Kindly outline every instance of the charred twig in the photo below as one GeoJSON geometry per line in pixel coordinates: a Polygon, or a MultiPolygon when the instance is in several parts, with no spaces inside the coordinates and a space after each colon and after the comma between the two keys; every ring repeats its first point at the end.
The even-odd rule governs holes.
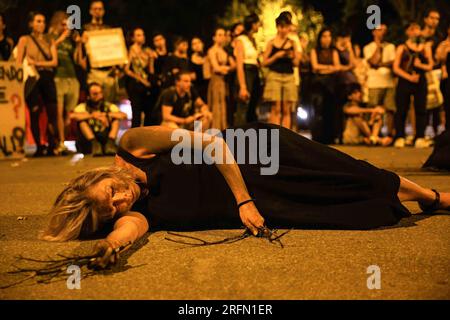
{"type": "MultiPolygon", "coordinates": [[[[98,258],[102,257],[100,253],[99,254],[80,256],[65,256],[60,254],[56,255],[62,259],[53,259],[43,260],[28,258],[21,256],[17,257],[18,261],[34,262],[40,264],[45,264],[41,267],[31,268],[21,268],[16,266],[12,266],[18,270],[7,272],[10,274],[26,274],[25,278],[6,286],[0,287],[0,289],[5,289],[13,287],[23,283],[34,278],[39,283],[50,283],[53,279],[64,276],[66,275],[67,269],[70,265],[75,265],[81,268],[86,267],[92,270],[92,263],[98,258]]],[[[115,250],[116,255],[128,250],[132,244],[131,242],[125,245],[120,247],[115,250]]],[[[95,274],[95,271],[89,273],[89,275],[95,274]]]]}
{"type": "MultiPolygon", "coordinates": [[[[225,244],[229,244],[237,242],[253,236],[250,230],[246,229],[243,234],[233,237],[229,237],[222,240],[214,241],[207,241],[196,237],[170,232],[167,234],[175,237],[184,238],[192,240],[199,242],[197,243],[189,242],[181,240],[174,240],[176,239],[166,237],[165,240],[172,242],[191,246],[195,247],[216,245],[225,244]]],[[[261,238],[265,238],[271,243],[275,242],[279,244],[282,249],[284,246],[280,239],[290,232],[291,230],[285,232],[280,235],[277,235],[277,230],[271,230],[265,227],[259,229],[258,235],[255,237],[261,238]]]]}
{"type": "Polygon", "coordinates": [[[212,242],[200,239],[200,238],[184,235],[171,232],[168,232],[168,234],[176,237],[185,238],[200,242],[201,243],[184,242],[186,241],[179,240],[175,240],[171,238],[165,238],[165,240],[173,242],[187,245],[192,246],[207,246],[223,244],[230,244],[244,239],[250,236],[250,235],[246,230],[244,233],[238,236],[222,239],[224,240],[214,241],[212,242]]]}

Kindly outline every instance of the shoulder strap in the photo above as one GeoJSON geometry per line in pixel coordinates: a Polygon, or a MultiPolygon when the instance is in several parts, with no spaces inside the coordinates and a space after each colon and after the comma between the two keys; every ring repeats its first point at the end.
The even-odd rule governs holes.
{"type": "Polygon", "coordinates": [[[49,61],[52,60],[52,57],[47,54],[43,49],[38,42],[34,37],[34,36],[30,34],[29,37],[30,35],[30,37],[33,41],[37,47],[38,49],[44,57],[45,59],[45,60],[49,61]]]}
{"type": "Polygon", "coordinates": [[[285,46],[289,41],[290,39],[287,37],[281,46],[280,49],[283,50],[285,46]]]}

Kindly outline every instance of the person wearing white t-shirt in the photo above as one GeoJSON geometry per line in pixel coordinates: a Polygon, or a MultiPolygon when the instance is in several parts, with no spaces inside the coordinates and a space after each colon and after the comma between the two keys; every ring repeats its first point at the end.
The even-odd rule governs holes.
{"type": "Polygon", "coordinates": [[[369,91],[369,107],[374,107],[381,106],[386,110],[387,118],[388,133],[391,137],[393,134],[394,123],[393,120],[396,109],[395,98],[395,90],[394,75],[392,69],[392,65],[395,58],[395,47],[393,44],[383,41],[387,31],[387,26],[382,24],[372,32],[374,41],[365,46],[363,50],[364,58],[367,62],[369,66],[367,84],[369,91]]]}

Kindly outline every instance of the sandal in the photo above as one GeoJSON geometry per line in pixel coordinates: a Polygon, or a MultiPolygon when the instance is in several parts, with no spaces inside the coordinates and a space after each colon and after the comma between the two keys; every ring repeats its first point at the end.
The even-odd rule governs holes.
{"type": "Polygon", "coordinates": [[[421,210],[422,210],[424,214],[431,214],[439,210],[440,210],[440,203],[441,197],[439,192],[434,189],[431,190],[435,193],[436,197],[434,201],[431,205],[426,205],[419,203],[419,206],[421,210]]]}

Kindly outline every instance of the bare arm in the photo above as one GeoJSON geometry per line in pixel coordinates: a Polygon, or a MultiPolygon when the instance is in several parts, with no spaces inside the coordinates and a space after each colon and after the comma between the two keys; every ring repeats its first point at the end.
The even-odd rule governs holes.
{"type": "MultiPolygon", "coordinates": [[[[267,67],[271,65],[278,59],[280,55],[278,54],[272,55],[270,58],[271,51],[272,53],[273,41],[269,41],[263,54],[263,60],[262,65],[263,67],[267,67]]],[[[280,50],[279,52],[281,52],[280,50]]]]}
{"type": "Polygon", "coordinates": [[[144,235],[148,231],[149,227],[147,220],[143,215],[137,212],[129,212],[121,216],[116,222],[114,226],[114,230],[108,235],[106,239],[97,242],[94,249],[96,253],[102,255],[91,264],[98,268],[105,268],[112,264],[116,264],[118,257],[115,252],[115,249],[125,246],[128,244],[133,243],[144,235]]]}
{"type": "Polygon", "coordinates": [[[173,122],[177,124],[186,124],[186,118],[182,118],[177,116],[172,115],[173,107],[164,105],[162,107],[162,115],[163,121],[173,122]]]}
{"type": "Polygon", "coordinates": [[[70,112],[69,118],[78,122],[81,121],[89,120],[89,119],[93,118],[92,114],[91,114],[87,112],[72,112],[71,114],[70,112]]]}
{"type": "Polygon", "coordinates": [[[27,39],[26,36],[23,36],[19,39],[17,51],[17,55],[16,62],[20,65],[22,65],[25,57],[25,52],[27,43],[27,39]]]}
{"type": "Polygon", "coordinates": [[[369,113],[373,113],[375,110],[375,108],[362,108],[356,105],[352,105],[348,107],[347,106],[344,110],[344,113],[348,115],[359,115],[369,113]]]}
{"type": "Polygon", "coordinates": [[[245,81],[244,60],[244,48],[242,43],[240,40],[236,40],[235,44],[235,53],[236,61],[237,75],[239,86],[241,90],[243,89],[247,90],[246,81],[245,81]]]}
{"type": "Polygon", "coordinates": [[[402,69],[400,67],[401,58],[403,53],[404,47],[405,46],[401,45],[397,48],[395,59],[393,65],[393,70],[396,75],[405,79],[409,81],[411,80],[411,74],[408,73],[402,69]]]}
{"type": "Polygon", "coordinates": [[[233,56],[229,56],[228,58],[229,68],[230,71],[234,71],[236,68],[236,62],[233,56]]]}
{"type": "MultiPolygon", "coordinates": [[[[239,167],[236,162],[224,139],[206,134],[202,133],[184,130],[183,131],[177,130],[177,138],[183,133],[182,140],[173,138],[174,129],[159,127],[145,127],[131,129],[125,133],[120,142],[120,146],[137,157],[167,152],[180,143],[187,144],[192,148],[197,147],[195,141],[201,141],[201,146],[202,150],[214,143],[214,149],[220,152],[223,156],[222,161],[216,161],[216,167],[225,179],[233,194],[237,203],[241,203],[251,198],[250,197],[239,167]],[[184,140],[189,137],[188,141],[184,140]]],[[[257,234],[257,228],[262,227],[264,223],[264,219],[260,215],[253,202],[240,208],[240,217],[245,225],[257,234]]]]}
{"type": "Polygon", "coordinates": [[[336,72],[337,68],[337,64],[341,65],[339,64],[339,58],[336,51],[333,51],[333,65],[327,65],[321,64],[318,62],[318,58],[316,49],[311,50],[311,63],[313,70],[315,73],[324,74],[330,74],[336,72]],[[337,62],[336,59],[336,55],[337,57],[337,62]]]}
{"type": "Polygon", "coordinates": [[[115,244],[117,248],[130,242],[133,243],[141,237],[148,231],[149,227],[147,220],[143,215],[137,212],[129,212],[121,217],[117,220],[114,226],[114,230],[105,238],[115,244]]]}
{"type": "Polygon", "coordinates": [[[382,58],[381,53],[381,48],[377,42],[377,46],[372,56],[367,60],[371,67],[378,67],[381,62],[382,58]]]}
{"type": "Polygon", "coordinates": [[[420,61],[417,57],[414,63],[414,66],[425,71],[430,71],[432,70],[434,65],[434,61],[432,55],[432,51],[431,46],[425,46],[425,56],[427,60],[427,63],[425,64],[420,61]]]}
{"type": "Polygon", "coordinates": [[[114,120],[125,120],[127,119],[127,115],[125,113],[121,112],[111,112],[107,114],[109,115],[109,117],[114,120]]]}
{"type": "Polygon", "coordinates": [[[292,41],[293,49],[294,47],[293,57],[292,62],[293,60],[293,65],[296,67],[298,67],[300,64],[302,54],[298,47],[297,43],[294,41],[292,41]]]}
{"type": "Polygon", "coordinates": [[[194,103],[196,107],[200,109],[202,112],[209,111],[209,107],[208,106],[201,98],[202,97],[198,97],[194,103]]]}
{"type": "Polygon", "coordinates": [[[438,63],[445,63],[448,51],[450,50],[450,42],[449,40],[445,40],[440,43],[436,50],[436,59],[438,63]]]}
{"type": "Polygon", "coordinates": [[[83,44],[81,40],[76,42],[76,48],[74,54],[74,60],[83,70],[87,70],[87,58],[83,53],[83,44]]]}
{"type": "Polygon", "coordinates": [[[344,66],[343,64],[341,67],[341,71],[350,71],[355,69],[356,65],[354,52],[352,46],[349,47],[351,48],[348,48],[350,54],[349,61],[349,65],[344,66]]]}

